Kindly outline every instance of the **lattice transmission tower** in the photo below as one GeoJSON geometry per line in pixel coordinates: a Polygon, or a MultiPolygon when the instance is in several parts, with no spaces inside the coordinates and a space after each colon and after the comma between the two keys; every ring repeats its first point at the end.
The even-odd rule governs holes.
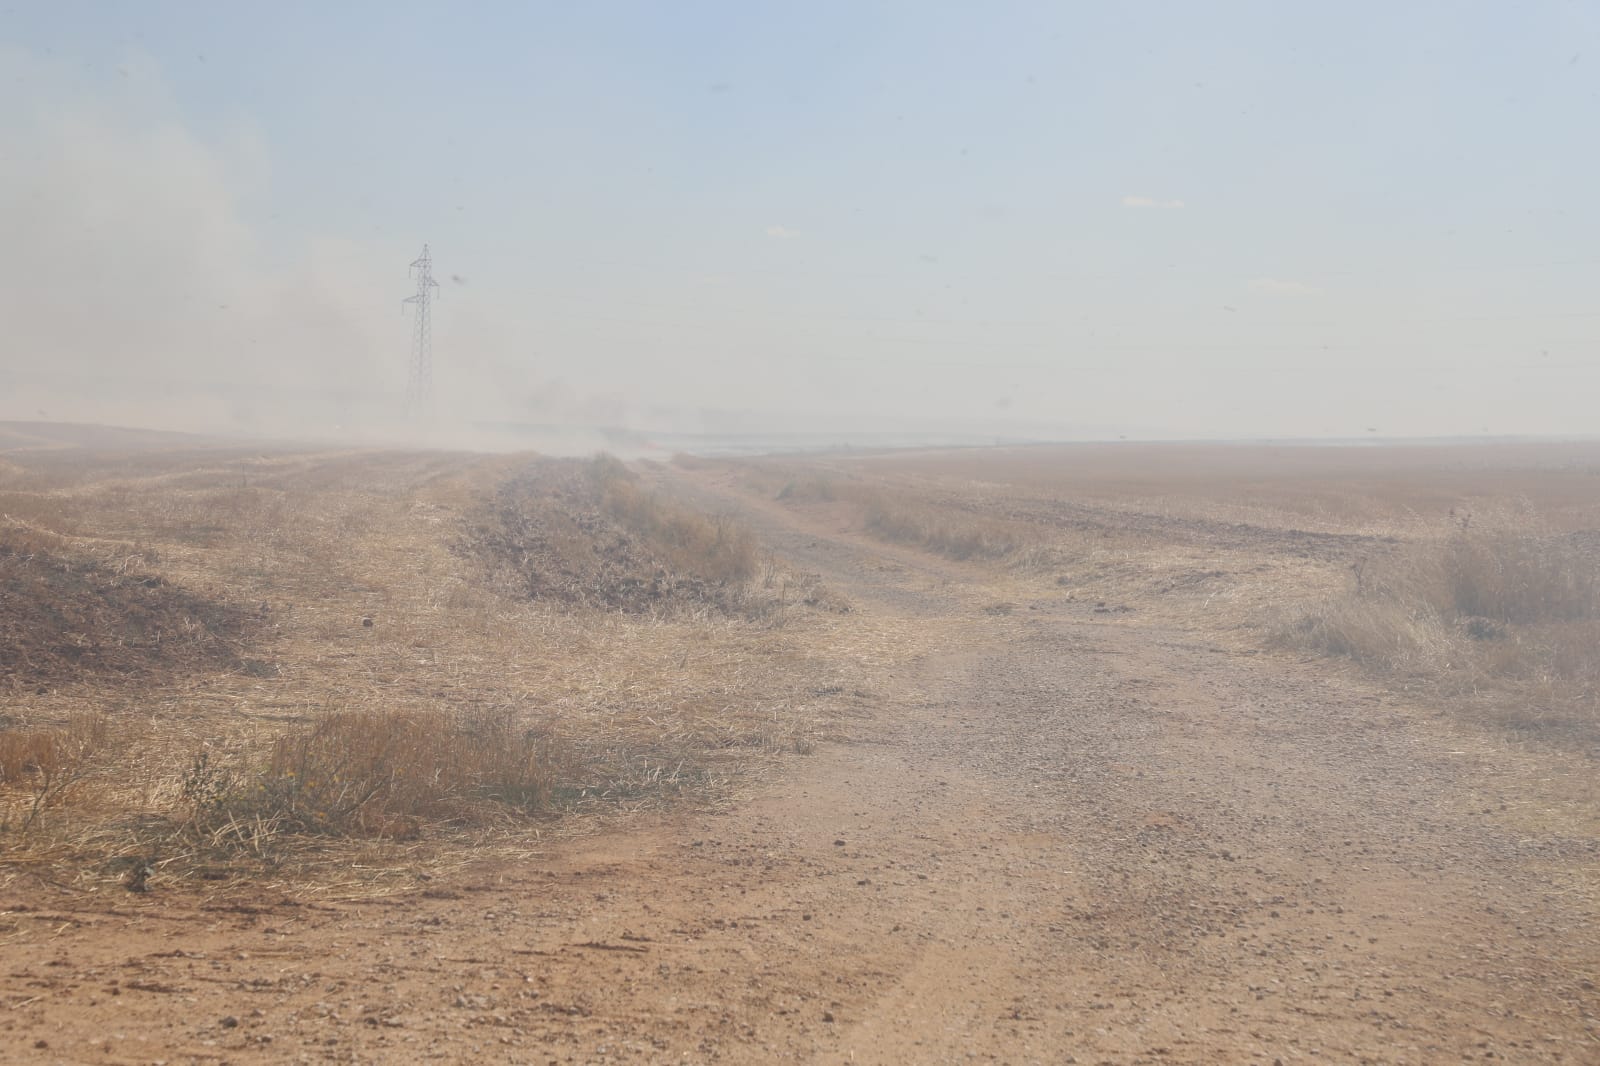
{"type": "Polygon", "coordinates": [[[413,421],[424,421],[430,413],[432,400],[431,305],[439,286],[431,271],[432,263],[429,247],[425,244],[420,256],[409,265],[417,283],[417,292],[402,302],[415,305],[414,326],[409,375],[406,399],[406,416],[413,421]]]}

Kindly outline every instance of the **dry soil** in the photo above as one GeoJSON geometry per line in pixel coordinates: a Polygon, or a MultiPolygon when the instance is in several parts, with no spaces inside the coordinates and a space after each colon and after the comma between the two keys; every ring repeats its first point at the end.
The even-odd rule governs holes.
{"type": "MultiPolygon", "coordinates": [[[[1523,749],[1309,662],[1259,653],[1141,612],[1102,611],[1063,592],[996,606],[985,571],[870,542],[837,525],[725,494],[776,551],[844,593],[863,615],[922,621],[940,635],[914,666],[877,679],[873,713],[850,742],[822,747],[719,810],[647,816],[612,832],[552,846],[546,857],[432,879],[405,897],[334,903],[180,890],[114,897],[42,891],[0,901],[0,1057],[9,1062],[632,1062],[1003,1063],[1600,1062],[1600,925],[1596,921],[1597,826],[1584,789],[1593,767],[1578,757],[1523,749]]],[[[706,499],[724,491],[706,474],[677,474],[706,499]]]]}

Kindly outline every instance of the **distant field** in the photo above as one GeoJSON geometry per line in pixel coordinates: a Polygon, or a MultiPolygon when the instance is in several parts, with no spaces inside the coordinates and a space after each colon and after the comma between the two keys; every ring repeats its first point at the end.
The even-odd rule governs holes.
{"type": "Polygon", "coordinates": [[[1269,521],[1339,530],[1385,528],[1447,517],[1451,511],[1530,505],[1547,522],[1568,530],[1600,526],[1600,442],[1345,446],[1224,444],[1092,444],[968,450],[885,456],[860,461],[860,469],[884,476],[1011,486],[1017,491],[1118,505],[1155,507],[1204,515],[1235,513],[1269,521]]]}
{"type": "Polygon", "coordinates": [[[1138,610],[1264,648],[1299,649],[1355,664],[1461,715],[1494,723],[1522,737],[1591,752],[1600,746],[1600,442],[1357,446],[1177,444],[1094,444],[895,453],[851,458],[755,460],[729,467],[744,489],[854,527],[881,540],[998,567],[1023,589],[1046,582],[1114,610],[1138,610]]]}

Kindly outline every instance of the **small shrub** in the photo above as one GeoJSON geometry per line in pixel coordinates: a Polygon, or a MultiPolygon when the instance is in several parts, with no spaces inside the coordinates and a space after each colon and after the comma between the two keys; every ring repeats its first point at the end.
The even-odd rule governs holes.
{"type": "Polygon", "coordinates": [[[92,768],[96,756],[105,750],[109,729],[106,717],[96,711],[76,714],[62,727],[0,730],[0,801],[10,800],[0,810],[0,829],[28,829],[37,823],[46,810],[62,803],[81,785],[92,768]]]}
{"type": "Polygon", "coordinates": [[[1434,604],[1453,618],[1475,617],[1520,624],[1575,621],[1600,617],[1600,574],[1593,561],[1569,541],[1551,536],[1520,535],[1507,530],[1473,534],[1463,532],[1447,540],[1431,559],[1439,584],[1434,604]]]}
{"type": "Polygon", "coordinates": [[[1466,529],[1357,566],[1356,588],[1306,611],[1274,632],[1282,645],[1349,659],[1375,671],[1409,678],[1448,698],[1469,700],[1476,715],[1512,728],[1586,745],[1600,739],[1600,573],[1595,559],[1570,540],[1511,528],[1466,529]]]}
{"type": "Polygon", "coordinates": [[[452,715],[440,712],[410,714],[375,711],[335,711],[278,738],[261,766],[220,768],[203,751],[185,776],[183,791],[194,827],[217,842],[253,843],[262,831],[376,837],[413,835],[424,820],[470,820],[495,809],[539,810],[548,807],[568,761],[563,746],[549,729],[524,727],[512,711],[495,709],[452,715]]]}

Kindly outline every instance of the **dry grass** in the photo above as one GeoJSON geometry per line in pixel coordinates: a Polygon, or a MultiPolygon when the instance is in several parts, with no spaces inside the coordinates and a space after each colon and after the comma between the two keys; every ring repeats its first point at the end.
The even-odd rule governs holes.
{"type": "Polygon", "coordinates": [[[504,588],[536,600],[657,615],[688,612],[759,613],[765,605],[752,598],[749,583],[756,569],[756,542],[748,530],[724,517],[703,514],[642,488],[636,475],[610,456],[587,460],[547,460],[534,464],[507,482],[481,510],[458,545],[463,554],[480,562],[504,588]]]}
{"type": "Polygon", "coordinates": [[[0,833],[25,833],[35,828],[48,810],[69,801],[95,766],[95,759],[106,751],[109,728],[104,716],[90,710],[73,714],[64,726],[49,728],[0,728],[0,817],[0,833]]]}
{"type": "Polygon", "coordinates": [[[885,542],[906,545],[960,561],[986,561],[1016,564],[1035,562],[1045,538],[1036,526],[986,514],[973,508],[973,500],[956,491],[919,482],[890,481],[796,461],[771,461],[748,464],[744,476],[745,485],[790,506],[833,505],[848,507],[865,532],[885,542]]]}
{"type": "Polygon", "coordinates": [[[627,529],[657,550],[671,568],[723,587],[738,585],[754,576],[757,561],[756,542],[750,530],[724,516],[711,516],[666,500],[640,486],[638,477],[613,457],[602,455],[590,461],[589,475],[599,488],[604,508],[627,529]]]}
{"type": "Polygon", "coordinates": [[[1600,742],[1600,569],[1593,547],[1582,540],[1538,530],[1526,521],[1457,530],[1445,537],[1423,541],[1356,565],[1351,589],[1304,610],[1275,632],[1279,643],[1349,659],[1364,667],[1409,683],[1414,690],[1430,691],[1481,718],[1553,742],[1590,748],[1600,742]]]}
{"type": "MultiPolygon", "coordinates": [[[[229,637],[226,656],[145,657],[134,671],[19,668],[0,696],[0,750],[17,752],[16,767],[44,766],[89,710],[101,712],[112,740],[82,760],[72,790],[53,793],[26,827],[41,775],[12,768],[0,783],[0,808],[9,810],[0,880],[46,869],[81,885],[118,884],[123,862],[147,863],[164,878],[220,869],[232,877],[258,868],[296,869],[314,852],[328,875],[338,872],[340,848],[356,848],[377,878],[399,848],[408,865],[447,861],[484,833],[539,833],[563,812],[657,806],[688,790],[701,797],[837,732],[865,688],[868,662],[844,652],[861,628],[777,565],[764,567],[748,534],[667,498],[648,494],[608,463],[575,463],[605,529],[629,538],[645,556],[688,581],[759,591],[772,578],[762,612],[699,609],[626,612],[596,602],[541,600],[487,577],[481,559],[459,550],[498,491],[548,462],[523,456],[183,447],[144,448],[120,442],[116,451],[66,447],[9,452],[0,475],[0,513],[15,545],[25,529],[59,574],[67,573],[104,608],[35,627],[30,639],[49,650],[81,643],[91,620],[118,634],[127,616],[116,596],[169,595],[244,613],[253,624],[229,637]]],[[[543,496],[522,501],[531,513],[560,516],[563,500],[543,496]]],[[[99,641],[123,655],[138,643],[99,641]]],[[[49,605],[48,589],[22,602],[49,605]]],[[[593,548],[593,534],[570,543],[593,548]]]]}
{"type": "Polygon", "coordinates": [[[564,747],[551,728],[527,727],[513,709],[468,709],[458,712],[387,713],[379,709],[328,712],[276,738],[259,762],[215,764],[207,750],[198,754],[184,777],[181,796],[190,809],[189,827],[212,848],[238,848],[262,854],[286,833],[415,838],[425,822],[480,820],[497,809],[545,811],[572,771],[564,747]]]}
{"type": "Polygon", "coordinates": [[[1021,524],[972,514],[961,508],[881,489],[859,494],[865,527],[876,536],[889,542],[907,544],[956,560],[1015,560],[1023,553],[1038,546],[1041,540],[1038,531],[1021,524]]]}

